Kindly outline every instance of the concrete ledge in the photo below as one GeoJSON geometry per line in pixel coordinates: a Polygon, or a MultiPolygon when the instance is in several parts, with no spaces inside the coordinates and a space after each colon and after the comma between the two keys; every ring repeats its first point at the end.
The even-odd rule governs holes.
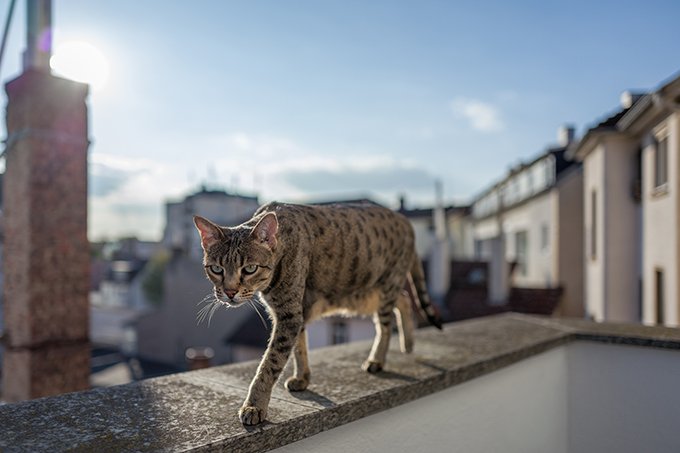
{"type": "Polygon", "coordinates": [[[680,349],[680,330],[629,325],[597,324],[579,320],[566,320],[508,314],[448,325],[442,332],[431,329],[420,330],[417,334],[415,354],[406,355],[399,352],[396,343],[392,344],[385,372],[372,376],[359,369],[368,352],[371,344],[364,342],[316,350],[311,352],[312,382],[308,391],[293,394],[285,390],[281,383],[290,372],[286,372],[273,393],[267,424],[250,429],[243,428],[236,415],[257,365],[252,362],[177,374],[126,385],[75,393],[0,406],[0,451],[214,451],[247,452],[273,449],[463,382],[574,340],[602,341],[644,346],[680,349]]]}

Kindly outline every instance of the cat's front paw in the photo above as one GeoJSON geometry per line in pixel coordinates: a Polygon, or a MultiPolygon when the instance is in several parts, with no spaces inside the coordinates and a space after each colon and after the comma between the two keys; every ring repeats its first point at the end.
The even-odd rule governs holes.
{"type": "Polygon", "coordinates": [[[255,406],[251,406],[243,405],[239,411],[239,417],[242,424],[248,426],[256,425],[263,422],[266,416],[266,409],[259,408],[255,406]]]}
{"type": "Polygon", "coordinates": [[[304,391],[308,387],[309,383],[309,379],[304,379],[293,377],[291,377],[286,380],[285,385],[288,390],[292,392],[300,391],[304,391]]]}
{"type": "Polygon", "coordinates": [[[362,364],[362,369],[370,373],[376,373],[382,370],[384,368],[383,367],[382,363],[374,361],[368,360],[367,360],[362,364]]]}

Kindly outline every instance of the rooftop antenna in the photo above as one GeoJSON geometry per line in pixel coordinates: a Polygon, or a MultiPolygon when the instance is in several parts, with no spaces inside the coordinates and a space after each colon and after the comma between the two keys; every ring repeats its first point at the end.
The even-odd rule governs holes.
{"type": "Polygon", "coordinates": [[[52,4],[51,0],[26,0],[27,10],[27,46],[23,56],[23,65],[24,71],[34,69],[50,73],[50,59],[52,52],[52,4]]]}

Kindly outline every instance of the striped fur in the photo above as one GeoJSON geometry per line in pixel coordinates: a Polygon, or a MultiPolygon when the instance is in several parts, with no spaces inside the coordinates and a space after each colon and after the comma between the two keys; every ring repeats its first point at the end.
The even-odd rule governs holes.
{"type": "Polygon", "coordinates": [[[257,424],[265,419],[272,389],[291,353],[294,359],[294,375],[285,382],[290,392],[307,389],[311,375],[307,359],[306,324],[320,317],[335,314],[356,315],[373,315],[376,332],[375,340],[368,358],[361,367],[370,372],[380,371],[384,366],[392,325],[393,314],[397,318],[402,350],[409,353],[413,347],[413,322],[409,297],[404,288],[410,288],[419,301],[419,307],[431,323],[441,328],[441,324],[427,294],[422,267],[415,251],[413,230],[407,218],[386,208],[370,203],[326,205],[317,206],[270,203],[259,209],[252,219],[232,229],[216,225],[200,217],[194,218],[204,251],[204,263],[207,276],[214,283],[216,301],[229,306],[237,306],[250,301],[259,294],[268,307],[273,320],[273,329],[269,343],[239,414],[242,422],[247,425],[257,424]]]}

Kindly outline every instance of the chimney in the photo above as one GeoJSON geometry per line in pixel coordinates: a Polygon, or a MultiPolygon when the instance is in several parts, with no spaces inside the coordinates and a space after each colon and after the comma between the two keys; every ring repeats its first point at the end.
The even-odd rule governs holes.
{"type": "Polygon", "coordinates": [[[24,71],[34,69],[49,73],[50,69],[49,63],[52,51],[52,9],[51,0],[27,0],[27,27],[26,32],[27,46],[23,56],[23,65],[24,71]]]}
{"type": "Polygon", "coordinates": [[[639,93],[634,93],[626,89],[620,96],[620,103],[623,109],[627,109],[631,108],[633,104],[634,104],[644,95],[639,93]]]}
{"type": "Polygon", "coordinates": [[[434,226],[432,247],[430,252],[429,263],[428,288],[433,301],[443,313],[446,313],[445,298],[450,286],[450,276],[451,266],[444,205],[443,200],[443,188],[441,180],[435,181],[436,203],[433,212],[433,224],[434,226]]]}
{"type": "Polygon", "coordinates": [[[2,401],[13,402],[86,389],[90,386],[89,300],[90,256],[87,234],[87,156],[89,144],[88,133],[87,85],[52,76],[49,70],[51,15],[51,0],[27,0],[27,43],[24,72],[7,83],[5,173],[3,178],[4,278],[4,313],[5,333],[2,369],[2,401]]]}
{"type": "Polygon", "coordinates": [[[400,204],[399,210],[400,212],[404,212],[406,209],[406,197],[405,195],[401,195],[399,198],[399,206],[400,204]]]}
{"type": "Polygon", "coordinates": [[[575,133],[575,127],[570,124],[566,124],[561,126],[558,130],[558,141],[559,145],[563,147],[567,147],[574,139],[575,133]]]}

